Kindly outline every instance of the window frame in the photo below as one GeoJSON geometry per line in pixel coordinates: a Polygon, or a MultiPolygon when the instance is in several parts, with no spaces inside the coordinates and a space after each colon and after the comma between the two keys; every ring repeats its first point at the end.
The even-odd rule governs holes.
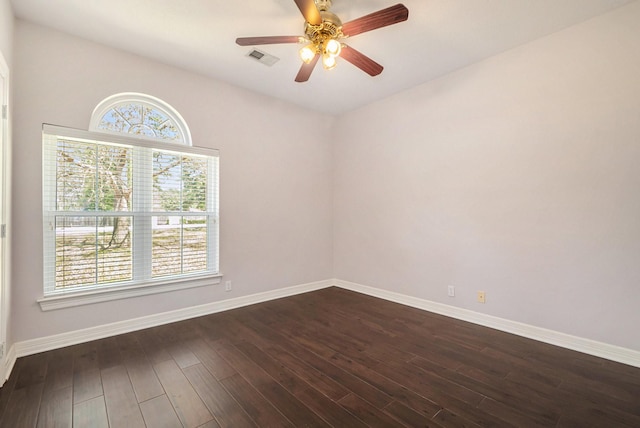
{"type": "Polygon", "coordinates": [[[169,144],[178,144],[192,146],[192,141],[190,131],[183,117],[170,105],[158,98],[143,93],[127,92],[112,95],[106,98],[97,105],[92,113],[89,125],[89,130],[95,132],[106,133],[114,135],[135,135],[136,138],[142,138],[154,141],[162,141],[169,144]],[[115,108],[127,104],[138,104],[150,106],[166,115],[171,120],[178,130],[180,135],[180,139],[176,141],[174,140],[156,139],[138,135],[106,130],[99,126],[102,119],[106,113],[115,108]]]}
{"type": "MultiPolygon", "coordinates": [[[[195,147],[177,143],[170,143],[166,140],[152,139],[124,133],[109,133],[79,130],[43,124],[43,146],[45,135],[52,135],[72,139],[95,141],[149,149],[179,153],[209,156],[215,159],[215,165],[209,167],[209,174],[213,175],[212,189],[208,192],[211,198],[207,212],[213,212],[212,220],[208,226],[209,258],[213,253],[212,269],[204,273],[184,274],[151,279],[147,278],[113,284],[101,284],[60,291],[55,289],[55,229],[50,226],[52,218],[55,222],[56,186],[55,168],[43,168],[43,237],[45,262],[44,267],[44,296],[37,300],[43,311],[113,300],[216,284],[220,283],[222,275],[219,271],[219,188],[218,181],[219,177],[218,150],[195,147]],[[47,264],[47,258],[53,254],[54,261],[47,264]]],[[[135,255],[140,256],[140,251],[147,261],[151,254],[144,254],[144,250],[134,250],[135,255]]],[[[47,155],[43,152],[43,166],[47,155]]],[[[137,188],[134,183],[134,195],[137,188]]]]}

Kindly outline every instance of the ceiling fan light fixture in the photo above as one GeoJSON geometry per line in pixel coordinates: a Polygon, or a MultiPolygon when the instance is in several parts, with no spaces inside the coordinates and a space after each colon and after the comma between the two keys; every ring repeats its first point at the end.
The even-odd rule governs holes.
{"type": "Polygon", "coordinates": [[[336,64],[336,57],[331,55],[325,54],[323,56],[323,61],[322,59],[324,69],[329,70],[335,68],[336,64]]]}
{"type": "Polygon", "coordinates": [[[329,55],[334,57],[339,56],[342,47],[340,42],[334,39],[328,39],[325,44],[324,49],[324,54],[329,55]]]}
{"type": "Polygon", "coordinates": [[[316,54],[316,47],[312,44],[310,44],[300,49],[299,53],[300,57],[304,63],[308,64],[312,61],[316,54]]]}

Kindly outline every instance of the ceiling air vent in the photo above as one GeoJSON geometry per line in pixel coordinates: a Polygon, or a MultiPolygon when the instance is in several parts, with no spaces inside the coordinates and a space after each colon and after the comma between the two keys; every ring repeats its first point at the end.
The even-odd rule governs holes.
{"type": "Polygon", "coordinates": [[[279,58],[261,51],[254,49],[247,54],[248,57],[268,66],[271,66],[277,62],[279,58]]]}

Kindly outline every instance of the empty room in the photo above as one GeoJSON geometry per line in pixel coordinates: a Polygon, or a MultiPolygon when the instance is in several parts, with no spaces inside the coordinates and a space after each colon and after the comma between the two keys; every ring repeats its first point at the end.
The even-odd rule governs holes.
{"type": "Polygon", "coordinates": [[[262,0],[234,1],[206,0],[0,0],[0,427],[639,427],[640,419],[640,0],[262,0]]]}

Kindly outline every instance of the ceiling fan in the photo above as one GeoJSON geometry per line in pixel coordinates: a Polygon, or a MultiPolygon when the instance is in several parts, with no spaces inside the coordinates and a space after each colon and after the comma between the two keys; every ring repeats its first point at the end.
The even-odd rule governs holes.
{"type": "Polygon", "coordinates": [[[401,3],[361,17],[343,24],[339,18],[329,10],[332,4],[332,0],[294,0],[305,20],[304,29],[304,36],[277,36],[243,37],[235,39],[238,45],[245,46],[292,43],[306,44],[299,52],[303,63],[295,79],[296,82],[307,82],[320,57],[325,69],[333,69],[336,64],[336,58],[341,57],[371,76],[376,76],[382,72],[383,67],[365,55],[341,42],[343,39],[383,27],[408,20],[408,9],[401,3]]]}

